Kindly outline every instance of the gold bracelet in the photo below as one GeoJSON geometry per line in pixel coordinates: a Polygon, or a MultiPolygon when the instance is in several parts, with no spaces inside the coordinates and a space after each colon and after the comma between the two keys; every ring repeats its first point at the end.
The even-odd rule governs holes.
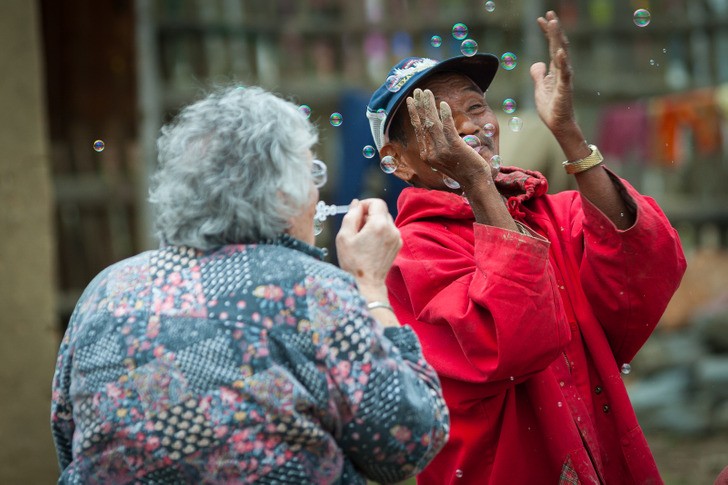
{"type": "Polygon", "coordinates": [[[394,313],[394,311],[392,307],[389,303],[381,301],[372,301],[374,302],[369,302],[367,305],[367,309],[370,310],[381,308],[386,309],[394,313]]]}
{"type": "Polygon", "coordinates": [[[603,161],[603,157],[598,149],[595,145],[590,144],[588,146],[591,151],[590,155],[581,159],[573,161],[564,161],[562,164],[564,167],[567,174],[575,174],[583,172],[592,168],[602,163],[603,161]]]}

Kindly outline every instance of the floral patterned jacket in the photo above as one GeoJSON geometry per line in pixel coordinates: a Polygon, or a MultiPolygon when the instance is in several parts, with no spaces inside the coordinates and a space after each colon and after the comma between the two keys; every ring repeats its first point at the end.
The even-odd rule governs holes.
{"type": "Polygon", "coordinates": [[[52,395],[52,429],[61,471],[59,483],[336,483],[395,482],[418,473],[444,445],[449,432],[449,416],[435,371],[424,361],[418,340],[409,327],[383,329],[368,311],[351,275],[322,260],[323,251],[286,236],[268,244],[232,245],[205,252],[174,245],[141,254],[111,266],[97,276],[79,300],[59,350],[52,395]]]}

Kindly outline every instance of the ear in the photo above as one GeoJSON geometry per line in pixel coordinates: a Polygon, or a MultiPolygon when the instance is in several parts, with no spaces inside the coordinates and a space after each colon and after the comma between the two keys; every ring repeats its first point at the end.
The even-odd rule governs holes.
{"type": "Polygon", "coordinates": [[[396,142],[386,142],[380,151],[380,157],[391,156],[396,160],[397,168],[393,174],[394,175],[404,181],[411,184],[411,180],[415,174],[411,167],[406,163],[406,155],[402,145],[396,142]]]}

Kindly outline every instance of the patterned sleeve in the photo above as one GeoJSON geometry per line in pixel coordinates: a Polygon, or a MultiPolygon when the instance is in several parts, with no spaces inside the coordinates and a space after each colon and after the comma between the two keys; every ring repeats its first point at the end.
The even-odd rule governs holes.
{"type": "Polygon", "coordinates": [[[72,460],[72,442],[75,426],[73,419],[70,398],[70,380],[71,358],[69,347],[69,330],[61,343],[53,379],[51,409],[51,429],[60,468],[62,470],[69,466],[72,460]]]}
{"type": "Polygon", "coordinates": [[[336,438],[348,458],[360,472],[368,478],[383,483],[397,482],[419,473],[445,444],[449,430],[449,415],[443,398],[439,381],[432,367],[424,360],[419,343],[410,327],[384,329],[369,313],[354,284],[333,278],[314,290],[315,302],[311,309],[312,319],[324,324],[321,352],[325,355],[330,395],[339,417],[340,433],[336,438]]]}

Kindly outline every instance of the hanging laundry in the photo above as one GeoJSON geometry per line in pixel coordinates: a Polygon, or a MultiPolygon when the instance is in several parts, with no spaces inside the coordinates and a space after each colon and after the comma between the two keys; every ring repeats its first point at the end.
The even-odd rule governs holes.
{"type": "Polygon", "coordinates": [[[704,156],[714,155],[721,149],[720,114],[713,89],[705,89],[674,96],[670,96],[653,99],[651,109],[655,133],[655,157],[658,162],[667,165],[680,164],[690,159],[696,154],[704,156]]]}
{"type": "Polygon", "coordinates": [[[650,130],[646,103],[637,101],[626,104],[614,105],[607,108],[602,112],[601,118],[598,124],[597,143],[603,155],[614,161],[619,161],[623,163],[647,163],[651,157],[650,148],[650,130]]]}

